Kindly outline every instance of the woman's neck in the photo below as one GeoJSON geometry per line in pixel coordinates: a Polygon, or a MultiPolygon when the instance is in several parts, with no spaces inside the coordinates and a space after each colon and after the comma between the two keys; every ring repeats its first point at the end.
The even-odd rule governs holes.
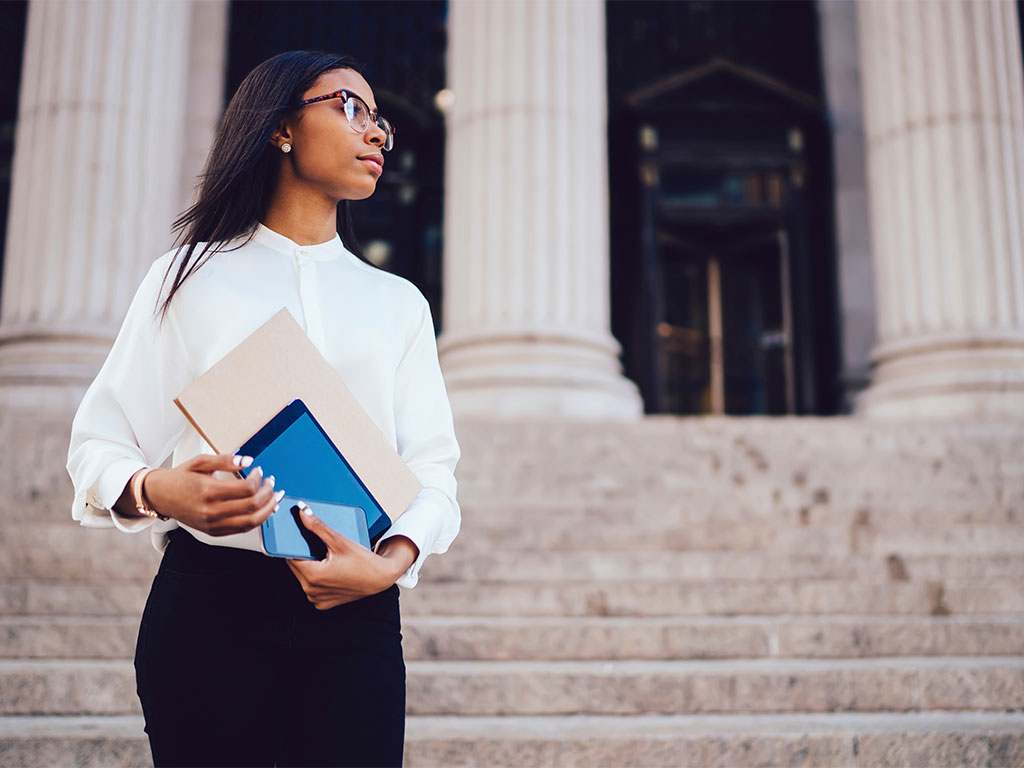
{"type": "Polygon", "coordinates": [[[326,242],[334,238],[337,232],[337,202],[301,186],[284,183],[278,183],[262,223],[267,227],[300,245],[314,245],[326,242]]]}

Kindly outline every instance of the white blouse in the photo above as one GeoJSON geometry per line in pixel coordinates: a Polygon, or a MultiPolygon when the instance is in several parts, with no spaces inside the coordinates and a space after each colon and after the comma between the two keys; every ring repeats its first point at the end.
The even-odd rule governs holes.
{"type": "MultiPolygon", "coordinates": [[[[175,466],[201,453],[215,453],[173,403],[173,398],[273,315],[286,306],[425,487],[381,539],[405,535],[419,547],[419,557],[396,583],[413,588],[427,555],[445,553],[461,528],[454,471],[461,454],[439,361],[429,303],[415,285],[403,278],[368,265],[343,247],[340,236],[318,245],[302,246],[259,223],[252,240],[236,250],[220,251],[187,279],[175,294],[162,325],[154,311],[158,297],[165,298],[177,269],[160,288],[173,251],[155,260],[136,292],[108,357],[84,396],[73,421],[67,467],[75,488],[72,517],[88,527],[112,527],[132,533],[150,527],[153,546],[160,552],[167,546],[167,533],[180,525],[177,521],[121,517],[111,510],[131,476],[142,467],[175,466]]],[[[258,528],[243,534],[215,537],[187,528],[197,538],[210,544],[262,551],[258,528]]]]}

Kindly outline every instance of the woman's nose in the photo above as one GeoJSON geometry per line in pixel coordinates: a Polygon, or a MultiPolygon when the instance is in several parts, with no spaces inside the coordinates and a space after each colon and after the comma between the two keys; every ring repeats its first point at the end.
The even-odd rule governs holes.
{"type": "Polygon", "coordinates": [[[371,123],[366,132],[367,141],[376,145],[383,145],[386,139],[386,135],[383,129],[376,123],[371,123]]]}

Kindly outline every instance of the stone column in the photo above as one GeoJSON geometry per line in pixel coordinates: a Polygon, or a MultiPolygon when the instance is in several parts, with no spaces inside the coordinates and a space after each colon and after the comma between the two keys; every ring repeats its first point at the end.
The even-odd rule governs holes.
{"type": "Polygon", "coordinates": [[[0,314],[0,407],[25,411],[74,408],[108,352],[134,291],[150,263],[170,246],[170,225],[180,206],[191,3],[158,0],[151,2],[52,2],[33,0],[29,8],[18,118],[0,314]]]}
{"type": "Polygon", "coordinates": [[[552,414],[587,418],[637,418],[643,410],[636,386],[621,375],[620,348],[610,331],[604,4],[599,0],[542,0],[538,2],[451,0],[449,4],[448,79],[455,99],[447,115],[444,281],[444,331],[437,344],[454,412],[495,415],[552,414]]]}
{"type": "Polygon", "coordinates": [[[872,385],[858,401],[861,413],[881,417],[1024,417],[1024,122],[1024,93],[1019,32],[1014,4],[1006,0],[936,0],[932,2],[883,2],[861,0],[858,4],[865,109],[879,338],[873,353],[875,368],[872,385]]]}
{"type": "Polygon", "coordinates": [[[195,202],[199,175],[205,163],[218,125],[225,108],[224,75],[227,64],[227,39],[230,7],[228,0],[193,0],[189,37],[189,54],[183,158],[181,170],[180,210],[195,202]]]}

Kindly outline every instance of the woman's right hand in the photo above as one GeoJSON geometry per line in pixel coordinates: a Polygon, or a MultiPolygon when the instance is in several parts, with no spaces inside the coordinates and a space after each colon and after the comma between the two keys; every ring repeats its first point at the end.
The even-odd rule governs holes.
{"type": "Polygon", "coordinates": [[[221,536],[246,532],[262,524],[274,511],[284,494],[283,490],[274,493],[274,476],[263,478],[262,469],[256,466],[247,478],[239,478],[234,474],[239,468],[234,454],[201,454],[171,469],[156,469],[144,478],[142,493],[153,509],[190,527],[213,536],[221,536]],[[232,473],[230,478],[214,477],[217,470],[232,473]]]}

